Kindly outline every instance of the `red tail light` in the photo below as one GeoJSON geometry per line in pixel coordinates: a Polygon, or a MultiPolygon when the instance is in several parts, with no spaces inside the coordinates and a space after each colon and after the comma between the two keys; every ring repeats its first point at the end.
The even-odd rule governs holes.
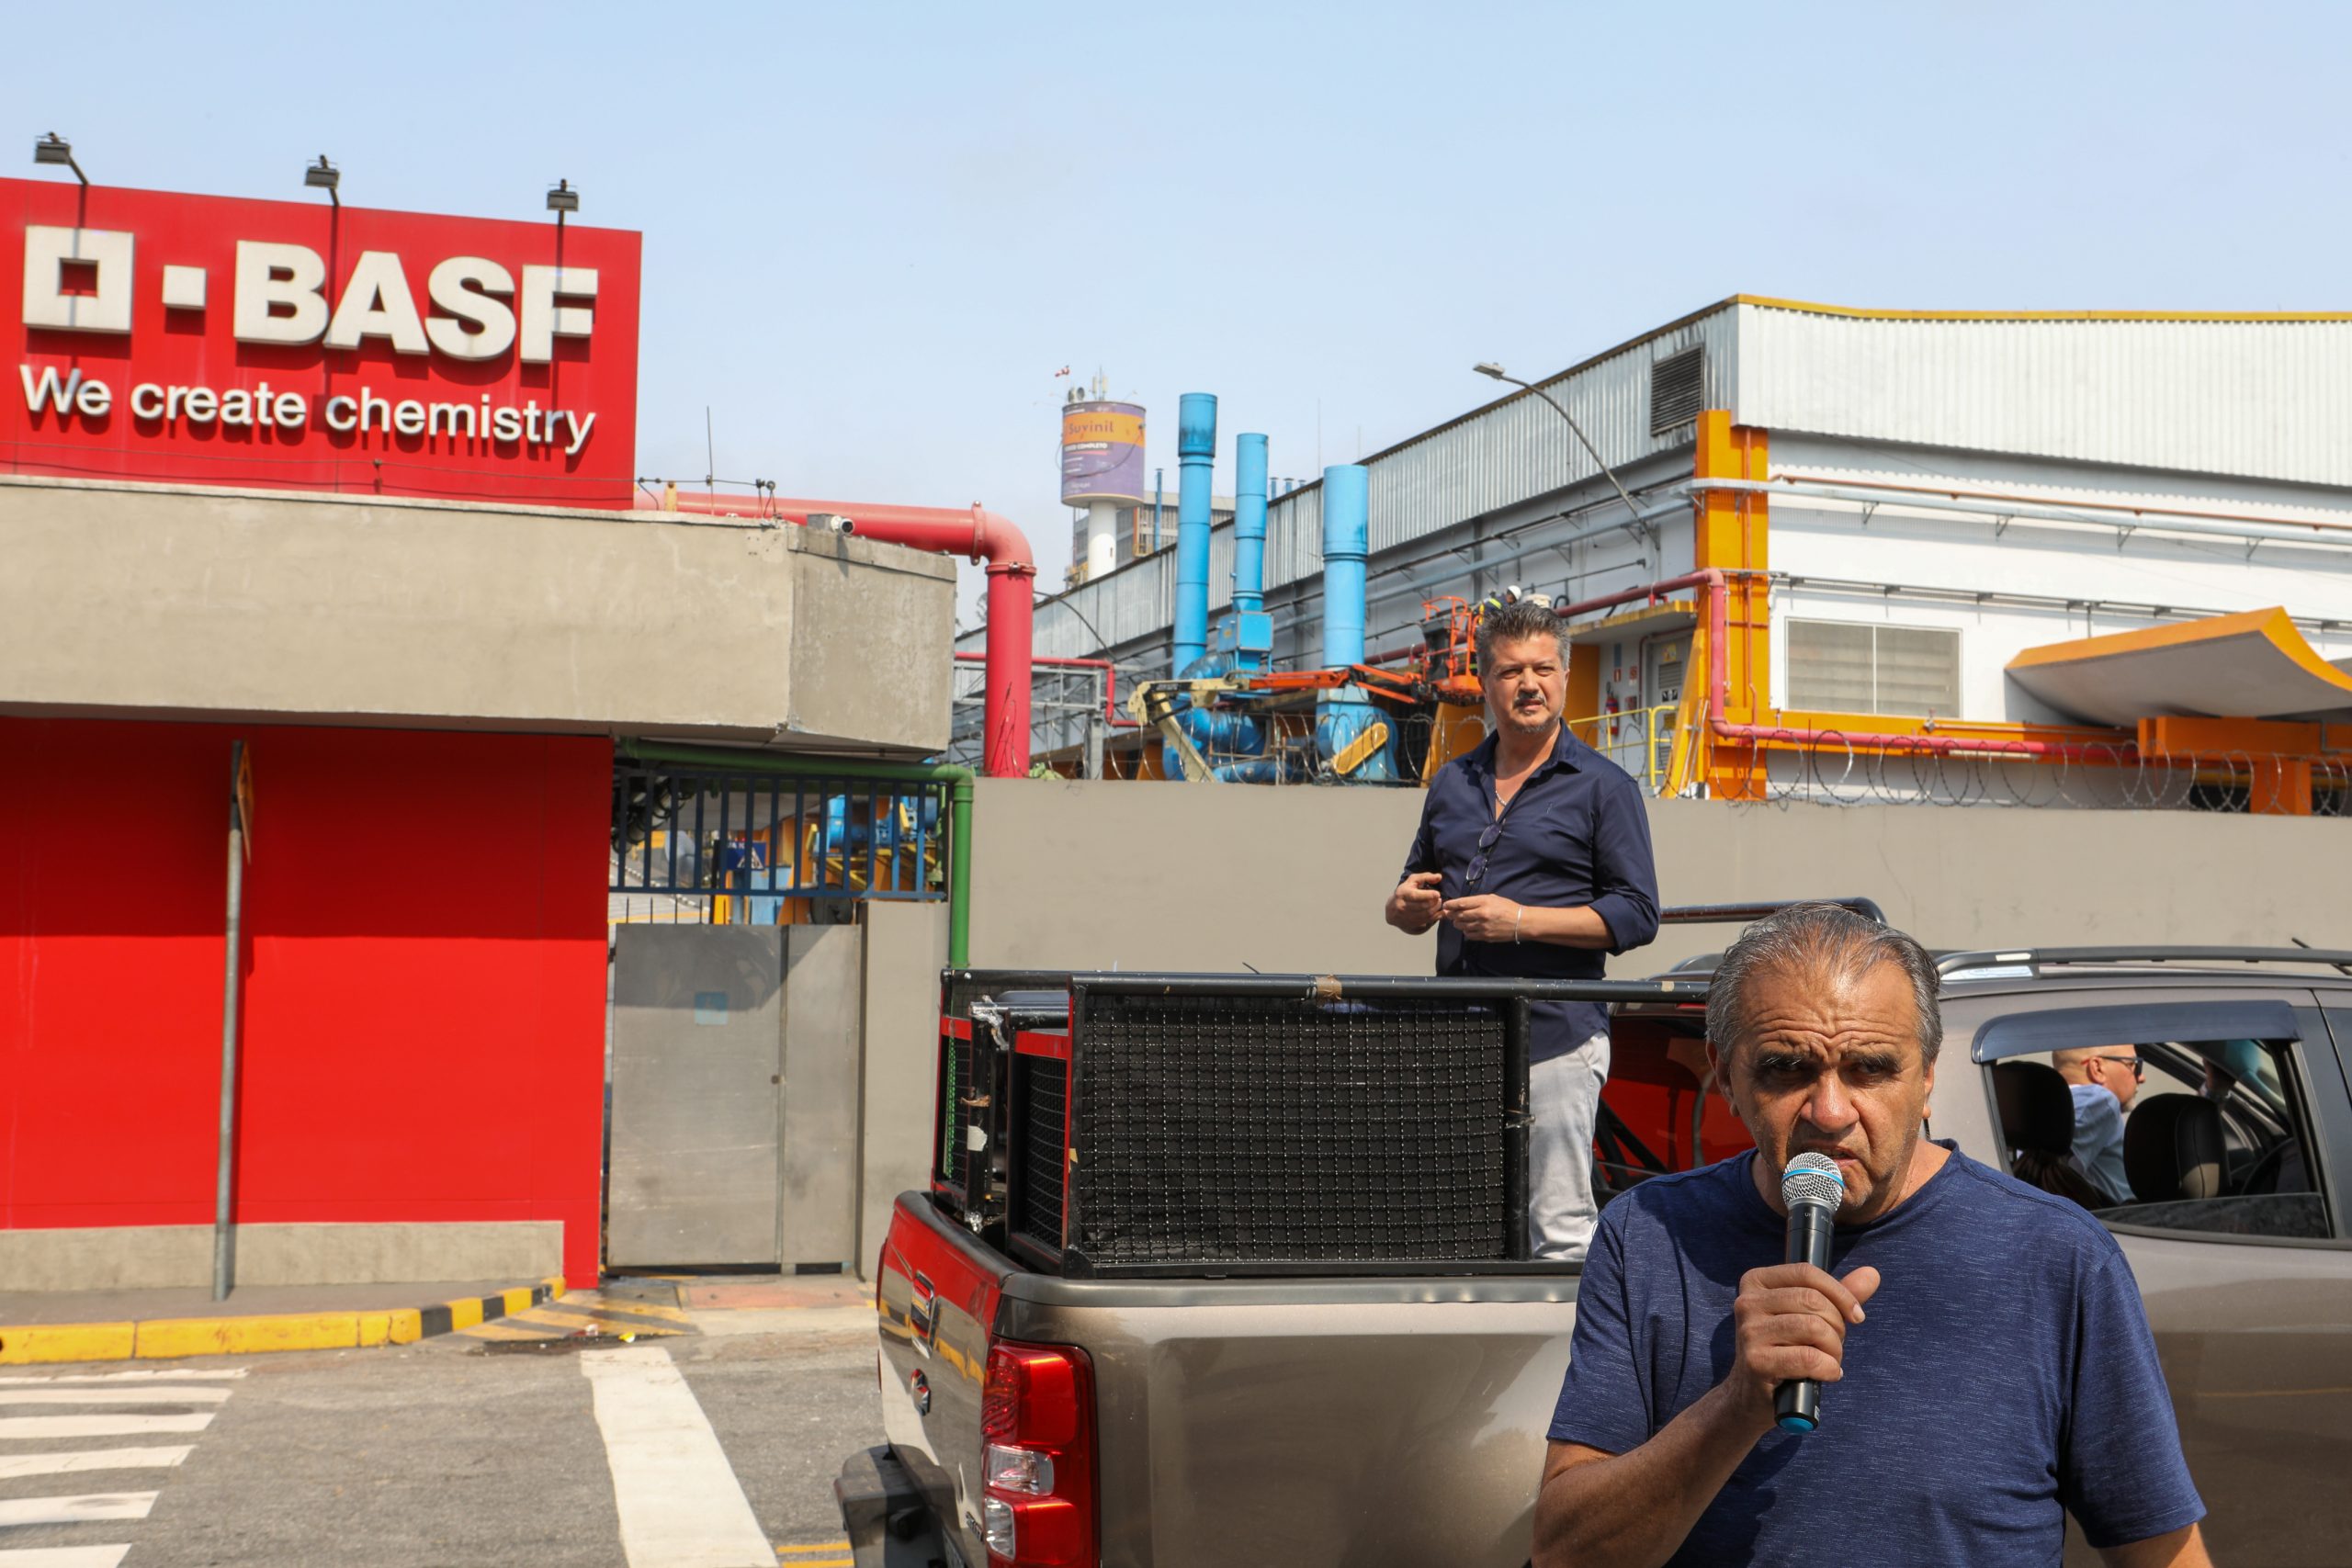
{"type": "Polygon", "coordinates": [[[1098,1527],[1094,1477],[1095,1416],[1091,1361],[1080,1348],[999,1341],[989,1347],[981,1420],[985,1440],[983,1515],[990,1568],[1093,1568],[1098,1562],[1098,1527]]]}

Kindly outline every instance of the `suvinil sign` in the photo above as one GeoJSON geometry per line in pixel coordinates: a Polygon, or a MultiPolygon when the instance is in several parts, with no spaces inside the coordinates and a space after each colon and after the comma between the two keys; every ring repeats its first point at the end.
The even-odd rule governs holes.
{"type": "Polygon", "coordinates": [[[630,231],[0,179],[0,362],[13,385],[0,386],[0,472],[625,508],[633,485],[640,236],[630,231]]]}

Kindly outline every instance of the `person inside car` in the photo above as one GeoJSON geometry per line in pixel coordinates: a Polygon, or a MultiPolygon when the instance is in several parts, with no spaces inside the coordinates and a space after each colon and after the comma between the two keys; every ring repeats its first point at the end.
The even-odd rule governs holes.
{"type": "Polygon", "coordinates": [[[2078,1204],[2032,1188],[1923,1135],[1942,1033],[1936,962],[1912,938],[1834,905],[1786,908],[1748,927],[1720,960],[1706,998],[1709,1060],[1756,1147],[1713,1165],[1645,1180],[1603,1209],[1579,1285],[1569,1365],[1552,1425],[1532,1533],[1535,1568],[1767,1563],[2045,1565],[2064,1555],[2068,1513],[2110,1564],[2208,1568],[2194,1489],[2139,1291],[2117,1240],[2078,1204]],[[1785,1262],[1781,1173],[1800,1152],[1834,1159],[1842,1192],[1828,1270],[1785,1262]],[[1777,1429],[1775,1389],[1797,1378],[1823,1384],[1818,1429],[1777,1429]]]}
{"type": "Polygon", "coordinates": [[[2052,1064],[2069,1084],[2075,1106],[2074,1159],[2082,1171],[2117,1204],[2127,1204],[2134,1201],[2124,1163],[2124,1118],[2144,1077],[2144,1064],[2132,1044],[2060,1049],[2052,1053],[2052,1064]]]}

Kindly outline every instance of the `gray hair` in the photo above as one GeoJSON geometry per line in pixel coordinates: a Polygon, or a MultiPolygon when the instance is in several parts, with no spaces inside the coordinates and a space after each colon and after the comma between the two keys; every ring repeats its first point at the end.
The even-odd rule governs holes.
{"type": "Polygon", "coordinates": [[[1708,986],[1707,1036],[1727,1058],[1750,1027],[1748,992],[1759,974],[1809,969],[1856,981],[1883,963],[1895,964],[1908,980],[1917,1011],[1917,1035],[1925,1063],[1934,1063],[1944,1034],[1939,1002],[1939,978],[1933,956],[1911,936],[1837,904],[1808,902],[1790,905],[1749,925],[1724,953],[1708,986]]]}
{"type": "Polygon", "coordinates": [[[1493,647],[1497,642],[1523,640],[1547,636],[1555,639],[1561,662],[1564,668],[1569,660],[1567,625],[1547,606],[1527,599],[1521,599],[1507,604],[1487,608],[1477,619],[1475,640],[1478,667],[1482,672],[1491,666],[1493,647]]]}

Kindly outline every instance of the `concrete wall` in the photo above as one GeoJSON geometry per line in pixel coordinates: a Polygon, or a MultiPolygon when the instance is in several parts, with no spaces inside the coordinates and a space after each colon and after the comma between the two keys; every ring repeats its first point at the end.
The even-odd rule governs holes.
{"type": "MultiPolygon", "coordinates": [[[[1756,807],[1672,800],[1649,803],[1663,903],[1857,895],[1877,898],[1892,920],[1935,947],[2186,942],[2352,946],[2352,909],[2320,867],[2340,865],[2352,851],[2352,825],[2337,820],[2162,812],[1964,809],[1925,807],[1756,807]]],[[[1379,918],[1418,823],[1419,791],[982,779],[978,785],[971,954],[975,965],[1383,973],[1427,973],[1434,939],[1404,937],[1379,918]]],[[[1653,946],[1611,963],[1611,974],[1632,977],[1722,945],[1728,928],[1668,928],[1653,946]]]]}
{"type": "Polygon", "coordinates": [[[226,716],[782,741],[795,748],[933,752],[947,743],[954,568],[947,558],[851,536],[674,516],[0,478],[0,711],[226,716]]]}
{"type": "Polygon", "coordinates": [[[939,972],[947,960],[947,918],[943,905],[878,902],[866,904],[862,1072],[859,1099],[859,1217],[854,1258],[858,1274],[870,1279],[898,1192],[928,1186],[934,1111],[939,972]]]}
{"type": "MultiPolygon", "coordinates": [[[[340,1224],[243,1224],[234,1232],[233,1277],[238,1287],[426,1281],[526,1284],[563,1271],[563,1225],[552,1221],[340,1224]]],[[[0,1290],[25,1292],[189,1287],[211,1282],[215,1231],[208,1224],[0,1231],[0,1290]]]]}

